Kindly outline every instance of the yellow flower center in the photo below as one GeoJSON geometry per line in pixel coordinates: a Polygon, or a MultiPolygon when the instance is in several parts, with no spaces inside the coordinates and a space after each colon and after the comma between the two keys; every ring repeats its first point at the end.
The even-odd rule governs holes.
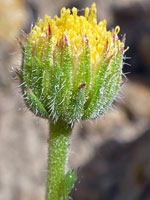
{"type": "Polygon", "coordinates": [[[92,65],[96,65],[96,64],[104,53],[109,49],[109,53],[110,55],[115,52],[117,53],[122,42],[116,38],[120,30],[119,26],[116,27],[114,31],[107,31],[106,25],[108,21],[104,20],[97,23],[96,13],[97,11],[95,2],[93,3],[90,10],[88,7],[85,10],[85,16],[78,16],[78,11],[76,8],[72,8],[72,10],[64,8],[61,9],[60,17],[56,16],[53,19],[45,14],[44,20],[39,19],[39,20],[32,30],[29,36],[33,44],[38,45],[42,39],[47,38],[48,27],[50,27],[53,40],[55,45],[60,43],[65,36],[67,36],[71,49],[73,57],[78,57],[80,54],[83,47],[84,37],[88,38],[89,43],[91,51],[91,59],[92,65]],[[114,42],[115,39],[115,44],[114,42]]]}

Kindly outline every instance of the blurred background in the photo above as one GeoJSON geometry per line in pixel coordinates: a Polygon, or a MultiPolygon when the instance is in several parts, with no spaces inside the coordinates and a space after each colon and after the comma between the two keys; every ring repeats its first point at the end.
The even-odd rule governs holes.
{"type": "MultiPolygon", "coordinates": [[[[98,10],[97,12],[98,20],[107,19],[109,29],[117,25],[121,27],[120,37],[125,33],[127,34],[126,45],[130,47],[126,54],[124,68],[124,72],[128,79],[127,83],[124,85],[120,94],[121,97],[119,101],[115,102],[113,108],[101,119],[91,122],[82,122],[75,126],[72,136],[72,141],[69,162],[69,166],[74,168],[78,174],[78,179],[74,188],[71,194],[71,199],[76,200],[150,200],[150,0],[95,0],[98,10]]],[[[59,13],[60,8],[64,6],[71,8],[74,6],[81,10],[78,13],[83,14],[83,8],[92,4],[92,0],[31,0],[0,0],[0,200],[44,200],[47,163],[47,153],[48,125],[45,120],[34,117],[32,113],[28,112],[24,106],[20,91],[18,87],[18,81],[14,80],[13,73],[13,68],[19,68],[21,61],[21,52],[17,40],[20,36],[23,29],[28,34],[31,24],[35,22],[38,17],[42,17],[46,14],[53,16],[59,13]]]]}

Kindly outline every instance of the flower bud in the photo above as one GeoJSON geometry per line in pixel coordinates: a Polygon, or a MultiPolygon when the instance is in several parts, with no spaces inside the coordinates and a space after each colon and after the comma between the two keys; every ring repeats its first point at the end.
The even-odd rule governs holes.
{"type": "Polygon", "coordinates": [[[56,121],[59,119],[69,123],[73,123],[76,121],[100,117],[111,105],[121,86],[121,82],[124,50],[124,38],[121,42],[118,38],[118,34],[120,29],[118,25],[113,31],[107,31],[106,26],[106,19],[97,23],[96,14],[96,6],[93,2],[89,13],[89,8],[85,8],[85,16],[78,16],[76,8],[71,9],[62,8],[61,10],[60,17],[56,16],[53,19],[46,15],[44,20],[39,19],[26,38],[26,44],[23,50],[23,58],[22,69],[19,75],[22,85],[22,90],[25,102],[28,107],[35,115],[56,121]]]}

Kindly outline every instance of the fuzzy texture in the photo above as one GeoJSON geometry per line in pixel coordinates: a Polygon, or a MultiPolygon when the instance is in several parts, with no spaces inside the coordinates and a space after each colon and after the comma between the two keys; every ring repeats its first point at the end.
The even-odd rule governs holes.
{"type": "Polygon", "coordinates": [[[21,42],[23,53],[22,70],[18,73],[22,84],[22,91],[26,105],[35,115],[55,121],[61,120],[68,124],[73,124],[77,121],[97,118],[104,114],[105,111],[109,109],[121,86],[121,82],[124,50],[124,37],[121,42],[118,38],[118,34],[120,29],[118,26],[112,31],[107,31],[106,24],[106,20],[97,23],[96,14],[96,5],[92,4],[91,10],[88,8],[85,9],[85,16],[79,16],[76,8],[71,9],[62,8],[60,17],[56,16],[53,20],[51,17],[45,16],[44,20],[39,19],[35,26],[31,30],[30,34],[26,38],[26,44],[24,47],[21,42]]]}
{"type": "Polygon", "coordinates": [[[66,123],[65,125],[62,121],[56,121],[58,122],[54,124],[51,120],[50,123],[50,136],[49,140],[48,159],[48,166],[47,181],[46,196],[46,200],[59,200],[63,195],[63,197],[67,196],[70,192],[73,185],[72,183],[70,188],[68,185],[68,183],[75,180],[71,171],[68,171],[68,173],[64,173],[66,172],[66,165],[68,152],[68,148],[70,141],[71,128],[70,126],[66,127],[66,123]],[[68,179],[68,174],[70,175],[68,179]],[[67,180],[66,182],[66,178],[67,176],[67,180]],[[69,190],[68,194],[67,190],[69,190]]]}

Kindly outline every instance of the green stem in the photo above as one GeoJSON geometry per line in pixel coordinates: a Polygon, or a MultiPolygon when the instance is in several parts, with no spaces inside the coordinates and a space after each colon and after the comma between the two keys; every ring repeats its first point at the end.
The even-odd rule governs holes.
{"type": "Polygon", "coordinates": [[[48,157],[48,173],[47,177],[46,200],[60,200],[61,198],[61,190],[62,186],[61,184],[64,178],[65,174],[69,145],[71,129],[71,126],[68,125],[61,121],[59,121],[55,123],[51,121],[49,122],[50,126],[50,136],[49,140],[48,157]]]}

